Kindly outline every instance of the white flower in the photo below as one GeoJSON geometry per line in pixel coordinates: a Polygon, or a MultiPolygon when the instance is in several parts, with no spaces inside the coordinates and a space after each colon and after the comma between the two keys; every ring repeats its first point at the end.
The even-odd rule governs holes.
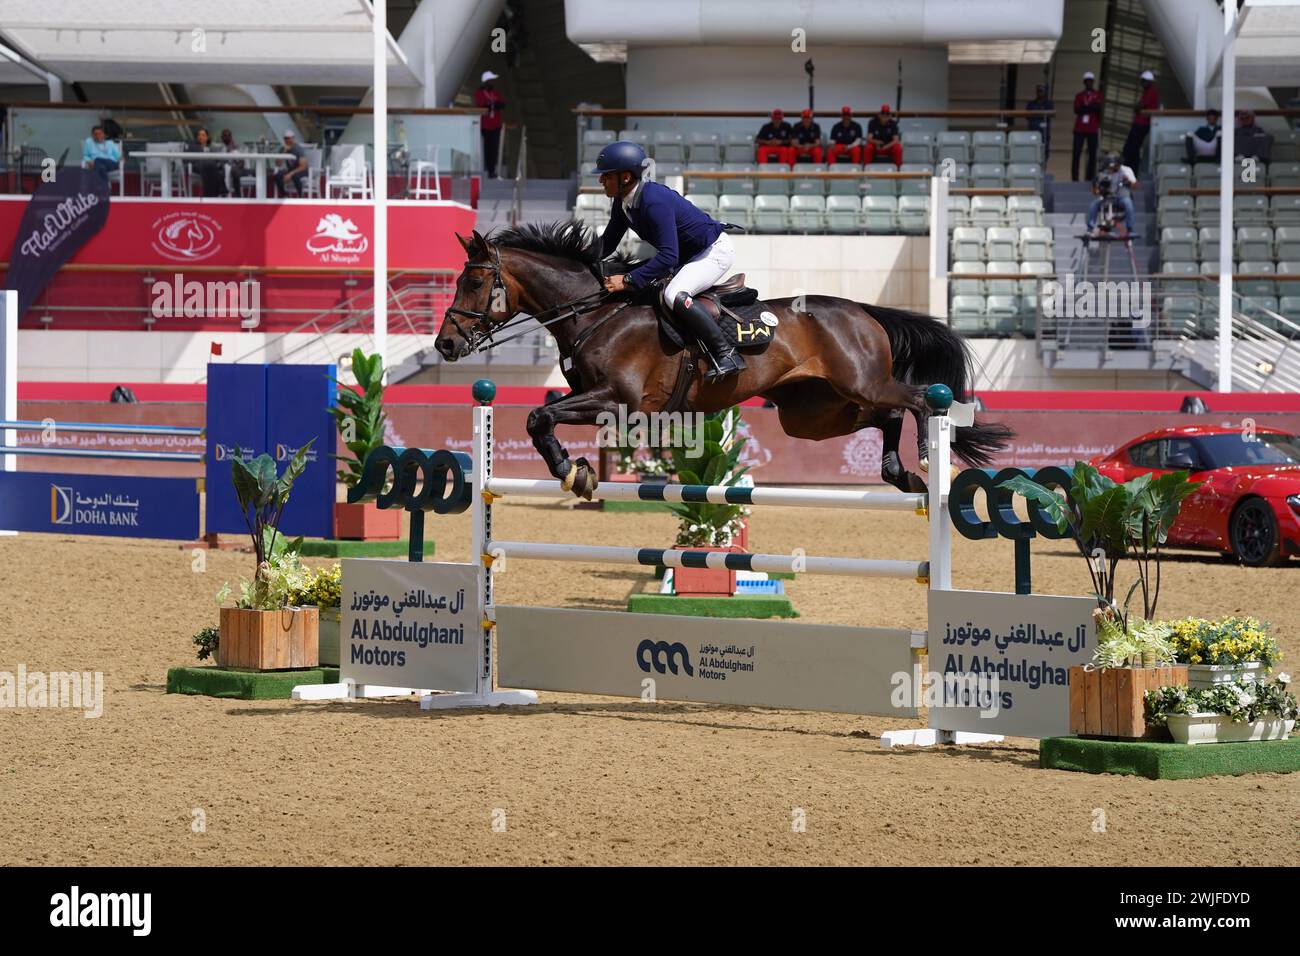
{"type": "Polygon", "coordinates": [[[1284,673],[1279,673],[1276,677],[1276,681],[1281,684],[1289,684],[1291,680],[1291,675],[1284,673]]]}

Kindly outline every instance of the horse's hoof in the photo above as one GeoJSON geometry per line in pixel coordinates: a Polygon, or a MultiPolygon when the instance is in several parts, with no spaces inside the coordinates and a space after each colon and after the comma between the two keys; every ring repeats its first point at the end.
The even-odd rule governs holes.
{"type": "Polygon", "coordinates": [[[929,465],[928,461],[928,457],[921,457],[919,460],[919,467],[922,472],[928,473],[928,469],[929,465]]]}
{"type": "Polygon", "coordinates": [[[598,484],[597,477],[594,470],[585,458],[581,457],[575,461],[576,474],[574,480],[572,489],[576,495],[590,501],[598,484]]]}
{"type": "Polygon", "coordinates": [[[561,481],[561,486],[564,491],[574,491],[574,483],[578,473],[578,468],[577,464],[571,462],[570,467],[565,477],[561,481]]]}

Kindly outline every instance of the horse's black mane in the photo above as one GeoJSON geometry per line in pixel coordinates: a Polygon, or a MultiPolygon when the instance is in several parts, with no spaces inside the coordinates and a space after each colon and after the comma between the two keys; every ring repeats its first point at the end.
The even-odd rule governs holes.
{"type": "MultiPolygon", "coordinates": [[[[601,238],[576,220],[534,224],[526,224],[493,232],[487,239],[501,248],[513,248],[572,259],[594,271],[601,261],[601,238]]],[[[605,273],[623,272],[638,262],[621,253],[617,253],[604,262],[605,273]]]]}

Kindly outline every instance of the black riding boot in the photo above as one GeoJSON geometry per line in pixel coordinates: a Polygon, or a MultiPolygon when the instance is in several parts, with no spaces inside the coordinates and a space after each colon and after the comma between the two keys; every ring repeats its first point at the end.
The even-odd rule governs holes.
{"type": "Polygon", "coordinates": [[[703,306],[687,293],[681,292],[674,301],[673,310],[688,332],[700,341],[709,357],[712,367],[705,375],[705,383],[710,384],[728,376],[737,374],[746,368],[744,360],[703,306]]]}

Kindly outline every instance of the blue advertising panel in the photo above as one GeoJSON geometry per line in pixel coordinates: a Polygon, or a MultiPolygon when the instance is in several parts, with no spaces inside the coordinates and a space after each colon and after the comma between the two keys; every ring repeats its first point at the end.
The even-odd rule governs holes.
{"type": "Polygon", "coordinates": [[[199,495],[195,479],[18,472],[0,472],[0,529],[23,532],[41,532],[193,540],[199,536],[199,495]]]}
{"type": "Polygon", "coordinates": [[[206,533],[247,534],[247,524],[240,511],[231,480],[231,459],[237,447],[247,459],[267,451],[266,410],[268,397],[266,365],[208,364],[205,471],[206,481],[206,533]]]}
{"type": "Polygon", "coordinates": [[[338,464],[332,456],[336,453],[337,427],[330,409],[335,405],[335,365],[300,365],[278,364],[267,368],[266,434],[268,451],[275,457],[278,470],[282,472],[298,449],[313,439],[304,473],[296,481],[280,522],[280,530],[290,536],[333,538],[334,532],[333,512],[338,464]]]}

